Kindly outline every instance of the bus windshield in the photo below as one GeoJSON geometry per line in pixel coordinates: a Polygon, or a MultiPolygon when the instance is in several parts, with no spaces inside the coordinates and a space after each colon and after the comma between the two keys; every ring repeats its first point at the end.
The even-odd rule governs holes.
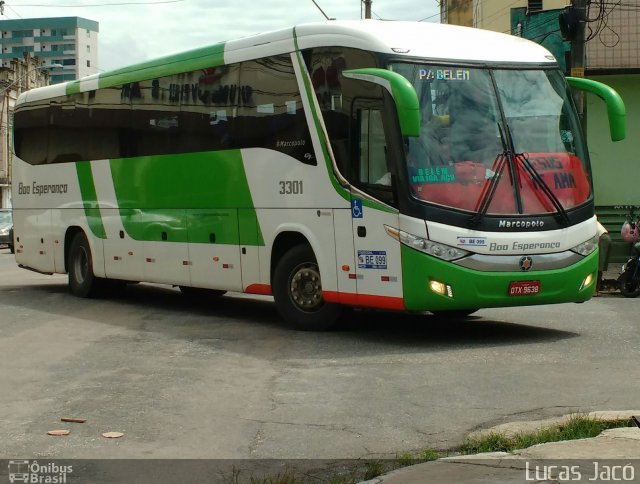
{"type": "Polygon", "coordinates": [[[407,173],[413,195],[421,201],[471,212],[503,215],[514,214],[527,215],[564,212],[587,201],[591,195],[587,160],[577,117],[569,99],[565,82],[560,71],[536,69],[496,69],[420,64],[396,63],[391,68],[412,82],[418,95],[421,112],[421,133],[419,137],[407,139],[407,173]]]}

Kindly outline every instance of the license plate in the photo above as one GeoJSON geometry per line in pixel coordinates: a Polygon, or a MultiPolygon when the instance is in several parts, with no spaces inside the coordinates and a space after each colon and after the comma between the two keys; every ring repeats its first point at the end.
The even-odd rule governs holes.
{"type": "Polygon", "coordinates": [[[365,269],[387,269],[387,258],[386,251],[380,251],[358,250],[358,268],[365,269]]]}
{"type": "Polygon", "coordinates": [[[520,296],[535,295],[540,293],[540,287],[541,289],[540,281],[536,280],[532,281],[511,281],[509,285],[508,296],[520,296]]]}

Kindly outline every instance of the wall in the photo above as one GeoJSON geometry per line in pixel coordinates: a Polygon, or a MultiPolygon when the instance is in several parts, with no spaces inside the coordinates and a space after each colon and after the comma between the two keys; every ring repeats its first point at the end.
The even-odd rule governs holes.
{"type": "Polygon", "coordinates": [[[621,95],[625,103],[627,115],[627,139],[615,143],[610,140],[608,123],[605,104],[594,95],[587,95],[587,136],[592,166],[596,211],[600,220],[609,231],[614,243],[611,256],[611,262],[623,262],[629,252],[630,247],[620,241],[619,231],[630,205],[636,207],[635,213],[640,214],[640,190],[639,186],[640,160],[637,135],[640,131],[640,118],[637,114],[640,110],[640,74],[625,74],[627,75],[589,76],[590,78],[609,85],[621,95]]]}
{"type": "MultiPolygon", "coordinates": [[[[520,0],[515,2],[502,0],[473,0],[474,27],[506,33],[511,33],[511,9],[525,7],[529,4],[526,0],[520,0]]],[[[556,9],[566,6],[570,0],[543,0],[543,10],[556,9]]]]}

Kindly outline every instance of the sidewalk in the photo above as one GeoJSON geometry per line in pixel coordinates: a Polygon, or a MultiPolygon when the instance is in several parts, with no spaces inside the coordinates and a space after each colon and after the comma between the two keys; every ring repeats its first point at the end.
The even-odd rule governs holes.
{"type": "MultiPolygon", "coordinates": [[[[510,453],[500,452],[445,458],[403,468],[370,480],[366,484],[416,484],[420,483],[447,484],[479,484],[510,483],[602,482],[615,481],[640,483],[640,427],[628,427],[607,430],[594,438],[542,444],[510,453]]],[[[491,433],[503,433],[507,436],[522,432],[530,432],[561,423],[570,416],[530,422],[519,422],[501,425],[471,435],[476,436],[491,433]]],[[[640,410],[617,412],[593,412],[588,415],[605,420],[629,418],[633,415],[640,416],[640,410]]]]}

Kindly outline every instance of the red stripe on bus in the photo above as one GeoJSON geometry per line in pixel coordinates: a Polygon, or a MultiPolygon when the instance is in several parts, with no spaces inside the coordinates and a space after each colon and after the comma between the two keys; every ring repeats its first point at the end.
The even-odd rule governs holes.
{"type": "Polygon", "coordinates": [[[272,294],[271,290],[271,286],[267,284],[250,284],[245,290],[245,292],[250,294],[265,295],[270,295],[272,294]]]}
{"type": "Polygon", "coordinates": [[[323,291],[323,297],[326,302],[337,303],[348,305],[373,308],[397,310],[405,310],[403,298],[399,297],[368,295],[361,295],[350,293],[345,293],[334,291],[323,291]]]}

